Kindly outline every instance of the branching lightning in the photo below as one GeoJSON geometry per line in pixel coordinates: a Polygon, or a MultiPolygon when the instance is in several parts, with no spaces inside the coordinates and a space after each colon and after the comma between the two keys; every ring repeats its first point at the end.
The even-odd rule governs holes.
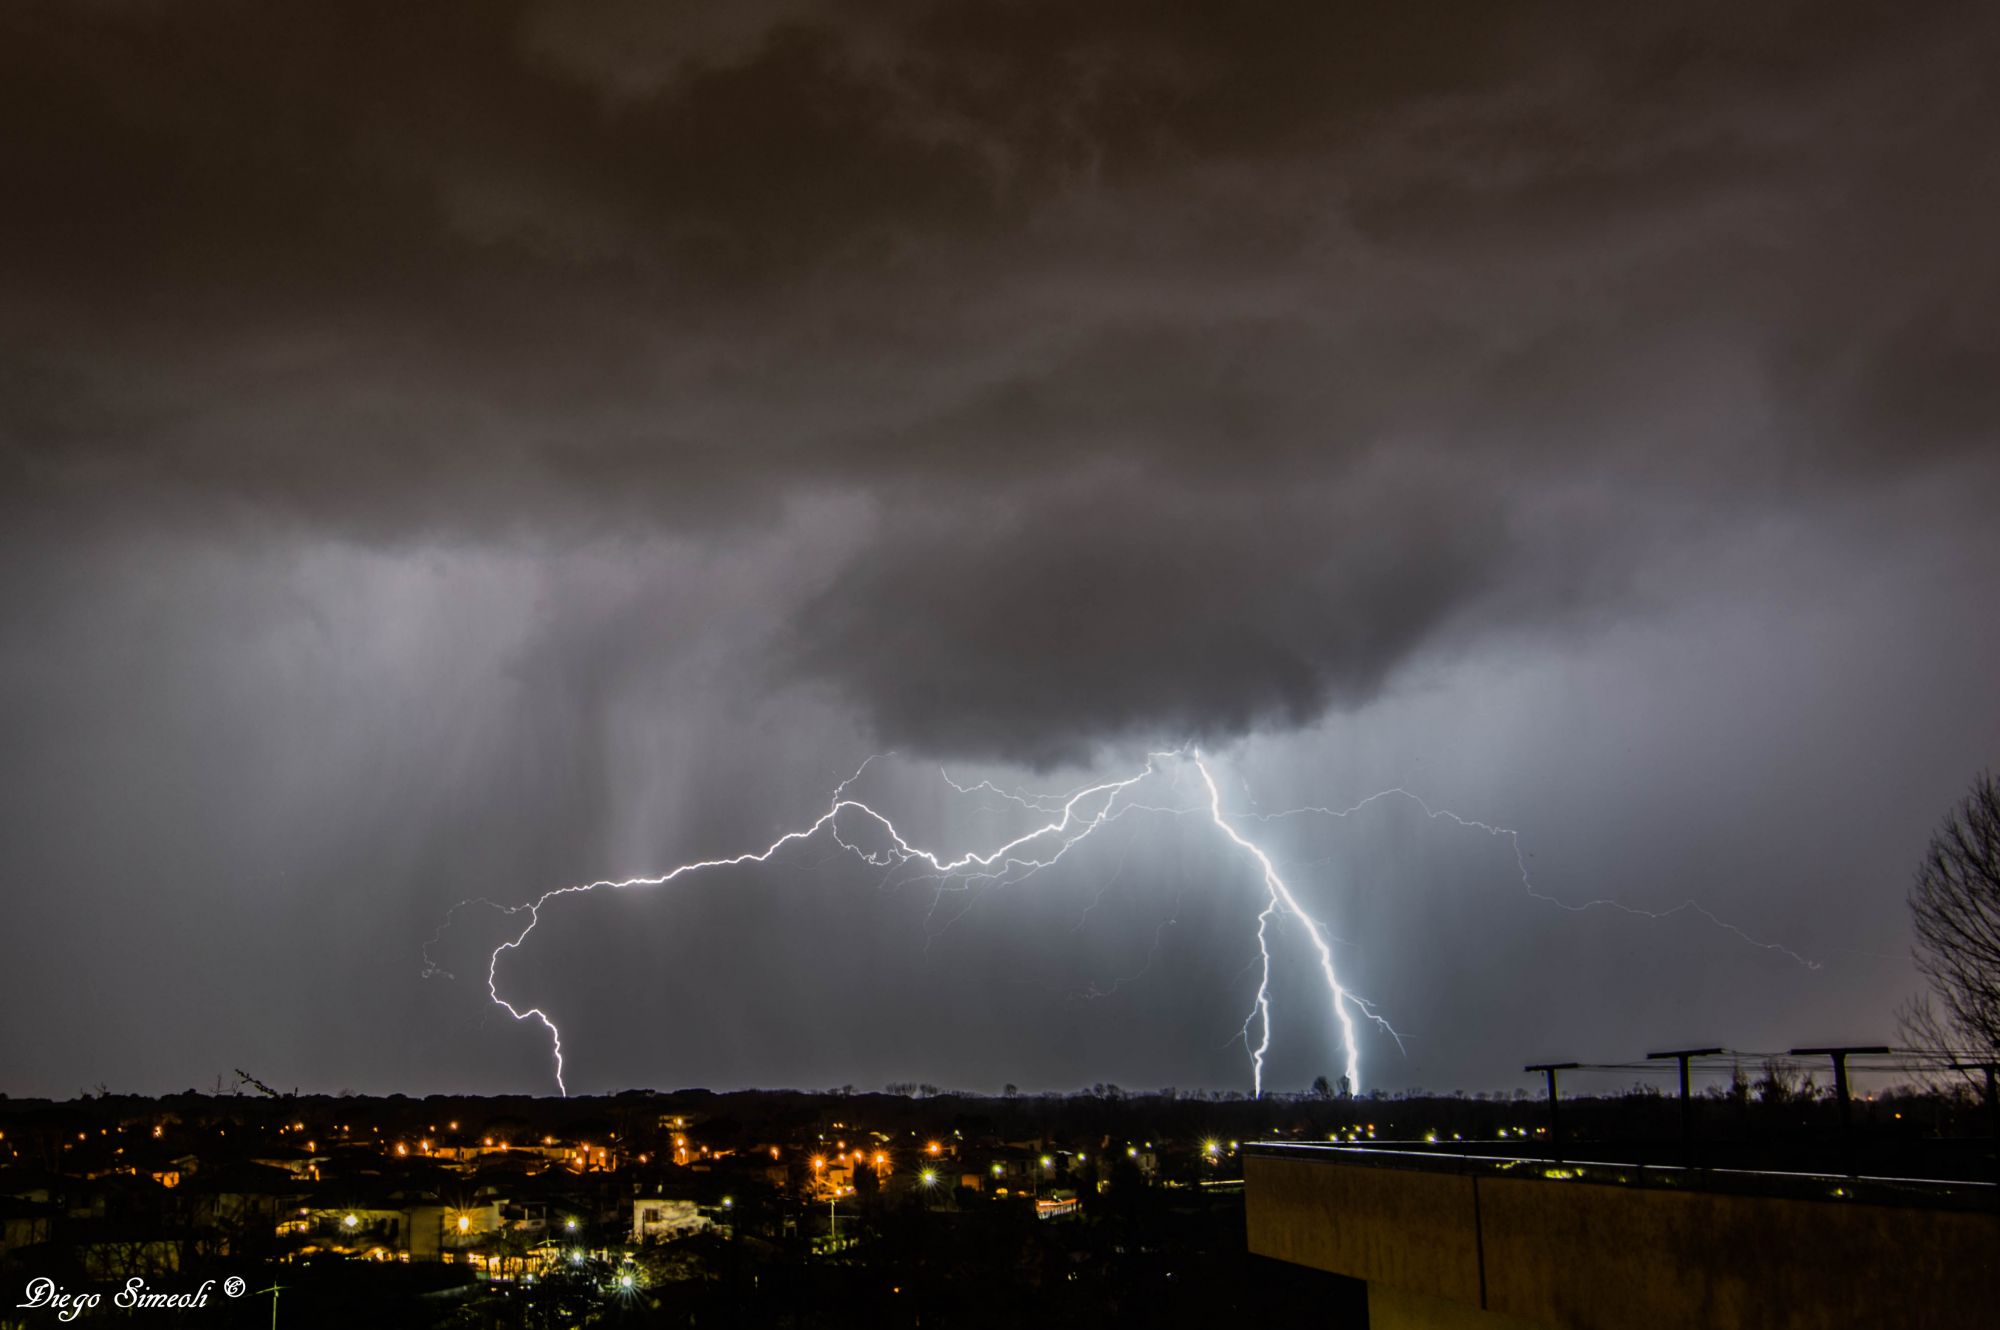
{"type": "Polygon", "coordinates": [[[1317,962],[1339,1038],[1347,1085],[1358,1090],[1361,1083],[1357,1017],[1380,1027],[1401,1047],[1401,1036],[1371,1005],[1343,985],[1336,971],[1330,933],[1307,912],[1267,851],[1237,828],[1237,819],[1267,822],[1310,814],[1345,819],[1381,799],[1399,795],[1416,803],[1427,816],[1510,839],[1526,892],[1534,898],[1574,911],[1605,907],[1656,920],[1691,911],[1754,945],[1816,969],[1818,965],[1781,944],[1760,941],[1690,900],[1669,910],[1649,911],[1604,898],[1573,904],[1538,890],[1529,876],[1518,833],[1433,807],[1401,787],[1379,792],[1346,809],[1307,807],[1272,813],[1228,814],[1210,764],[1192,747],[1151,754],[1135,773],[1049,796],[1006,791],[988,781],[963,786],[941,771],[944,782],[961,795],[988,795],[1049,820],[984,852],[970,851],[952,857],[911,844],[888,816],[848,793],[873,761],[871,757],[835,788],[826,808],[809,823],[783,834],[760,850],[686,863],[658,875],[597,881],[555,888],[522,905],[504,906],[480,897],[454,905],[423,950],[426,975],[450,976],[430,956],[459,911],[476,904],[527,921],[486,957],[487,996],[516,1022],[538,1022],[549,1034],[555,1084],[567,1096],[562,1034],[555,1020],[539,1006],[519,1007],[501,994],[499,974],[502,957],[523,947],[552,901],[593,891],[663,886],[695,873],[770,862],[781,850],[825,834],[835,850],[879,868],[909,868],[938,884],[931,908],[934,914],[947,887],[1015,883],[1049,868],[1097,830],[1132,813],[1203,817],[1255,867],[1264,893],[1255,920],[1259,982],[1240,1034],[1248,1053],[1254,1093],[1261,1095],[1265,1061],[1273,1039],[1271,925],[1290,917],[1303,928],[1317,962]],[[1136,803],[1130,793],[1157,775],[1189,767],[1199,776],[1203,798],[1185,806],[1136,803]],[[851,834],[854,822],[874,825],[886,838],[886,846],[868,850],[851,834]]]}
{"type": "Polygon", "coordinates": [[[1306,807],[1275,812],[1243,815],[1253,820],[1269,822],[1313,813],[1343,820],[1381,800],[1399,797],[1415,804],[1430,821],[1444,819],[1466,829],[1478,830],[1509,841],[1522,885],[1529,897],[1575,913],[1604,908],[1659,922],[1687,912],[1695,914],[1753,947],[1779,954],[1809,970],[1818,970],[1822,964],[1781,943],[1759,939],[1737,925],[1721,918],[1692,898],[1666,909],[1649,910],[1604,897],[1575,903],[1541,891],[1532,880],[1517,830],[1467,818],[1449,810],[1433,808],[1426,800],[1405,788],[1396,787],[1374,793],[1345,809],[1306,807]]]}

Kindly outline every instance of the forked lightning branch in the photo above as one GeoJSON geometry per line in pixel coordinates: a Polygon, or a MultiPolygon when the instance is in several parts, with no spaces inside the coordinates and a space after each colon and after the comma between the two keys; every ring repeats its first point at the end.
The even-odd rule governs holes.
{"type": "MultiPolygon", "coordinates": [[[[1571,910],[1607,908],[1655,920],[1690,911],[1756,947],[1776,952],[1811,969],[1818,965],[1781,944],[1760,941],[1691,900],[1665,910],[1640,909],[1607,898],[1571,903],[1538,890],[1528,875],[1517,832],[1434,808],[1402,788],[1381,791],[1345,809],[1310,807],[1275,813],[1233,814],[1227,810],[1209,759],[1192,747],[1152,753],[1138,770],[1057,795],[1034,796],[1002,791],[987,782],[965,787],[944,778],[958,792],[990,791],[1047,820],[989,849],[950,854],[911,843],[888,815],[849,793],[870,763],[836,786],[827,805],[814,819],[754,851],[686,863],[656,875],[557,887],[526,903],[508,908],[481,897],[455,905],[431,943],[435,945],[460,908],[482,904],[527,921],[486,957],[486,988],[491,1001],[517,1022],[537,1022],[549,1035],[555,1084],[567,1096],[562,1030],[543,1006],[518,1006],[502,993],[501,968],[507,955],[525,946],[548,908],[563,899],[591,892],[665,886],[686,877],[768,862],[786,848],[821,837],[867,864],[886,869],[908,868],[944,884],[1007,884],[1054,867],[1078,844],[1130,811],[1201,817],[1242,857],[1262,889],[1252,900],[1259,972],[1257,990],[1242,1027],[1253,1092],[1260,1096],[1273,1033],[1271,925],[1282,917],[1296,921],[1307,937],[1332,1016],[1347,1085],[1358,1090],[1362,1083],[1357,1020],[1371,1022],[1401,1042],[1387,1020],[1339,979],[1327,929],[1304,908],[1269,853],[1238,826],[1239,821],[1266,822],[1308,814],[1345,819],[1386,798],[1399,797],[1416,804],[1428,816],[1509,840],[1524,889],[1534,898],[1571,910]],[[1199,798],[1180,806],[1139,803],[1138,794],[1156,784],[1176,784],[1190,770],[1199,784],[1199,798]],[[862,845],[856,831],[871,825],[883,838],[876,849],[862,845]]],[[[425,946],[426,974],[444,974],[425,946]]]]}

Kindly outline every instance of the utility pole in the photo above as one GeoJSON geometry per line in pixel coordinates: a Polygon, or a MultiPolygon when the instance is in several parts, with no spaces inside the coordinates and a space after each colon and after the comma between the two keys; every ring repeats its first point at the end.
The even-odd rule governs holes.
{"type": "Polygon", "coordinates": [[[1558,1090],[1557,1073],[1564,1070],[1578,1069],[1581,1064],[1573,1062],[1546,1064],[1534,1064],[1523,1067],[1526,1072],[1541,1072],[1545,1076],[1550,1125],[1549,1130],[1552,1157],[1560,1158],[1560,1146],[1561,1140],[1558,1111],[1558,1090]]]}
{"type": "Polygon", "coordinates": [[[1647,1053],[1647,1060],[1675,1059],[1678,1063],[1683,1147],[1687,1163],[1692,1165],[1693,1137],[1693,1126],[1690,1075],[1690,1059],[1718,1055],[1725,1051],[1719,1048],[1700,1048],[1647,1053]]]}
{"type": "Polygon", "coordinates": [[[250,1296],[261,1296],[268,1293],[271,1297],[271,1322],[272,1330],[276,1330],[277,1322],[277,1310],[278,1296],[284,1286],[274,1285],[269,1288],[258,1291],[250,1296]]]}

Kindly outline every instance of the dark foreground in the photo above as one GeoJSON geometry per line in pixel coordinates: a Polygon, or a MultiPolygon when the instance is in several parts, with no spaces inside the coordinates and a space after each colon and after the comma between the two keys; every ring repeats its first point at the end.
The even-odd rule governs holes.
{"type": "Polygon", "coordinates": [[[1108,1085],[1072,1095],[982,1097],[900,1086],[885,1094],[685,1091],[560,1100],[280,1095],[245,1077],[244,1093],[143,1098],[97,1095],[62,1103],[0,1099],[0,1328],[121,1321],[148,1325],[506,1327],[666,1326],[880,1327],[1366,1325],[1358,1281],[1250,1254],[1241,1181],[1251,1141],[1343,1143],[1460,1174],[1488,1166],[1480,1155],[1535,1153],[1572,1181],[1608,1159],[1714,1190],[1730,1169],[1787,1169],[1834,1175],[1844,1194],[1861,1176],[1992,1179],[1994,1106],[1964,1090],[1889,1089],[1844,1106],[1810,1083],[1769,1069],[1683,1107],[1648,1088],[1566,1103],[1561,1120],[1527,1096],[1419,1096],[1128,1094],[1108,1085]]]}

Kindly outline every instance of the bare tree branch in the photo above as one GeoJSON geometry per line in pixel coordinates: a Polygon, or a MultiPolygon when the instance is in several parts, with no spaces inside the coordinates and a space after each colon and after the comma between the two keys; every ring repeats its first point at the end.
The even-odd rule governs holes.
{"type": "Polygon", "coordinates": [[[1934,835],[1908,896],[1917,941],[1912,951],[1917,968],[1930,983],[1931,995],[1905,1007],[1901,1019],[1906,1034],[1917,1047],[1937,1047],[1947,1043],[1986,1054],[2000,1053],[2000,784],[1990,771],[1982,773],[1934,835]]]}

